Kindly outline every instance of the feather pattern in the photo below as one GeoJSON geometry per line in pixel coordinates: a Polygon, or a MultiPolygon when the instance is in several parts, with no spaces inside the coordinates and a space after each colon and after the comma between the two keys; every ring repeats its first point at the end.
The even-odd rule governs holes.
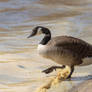
{"type": "Polygon", "coordinates": [[[58,36],[54,38],[53,38],[45,45],[43,45],[44,49],[42,49],[42,52],[41,50],[41,48],[39,52],[41,52],[41,53],[40,54],[45,57],[51,59],[56,62],[63,65],[69,65],[69,66],[82,64],[84,58],[89,57],[89,58],[92,57],[92,45],[89,44],[84,41],[77,38],[76,38],[69,36],[58,36]]]}

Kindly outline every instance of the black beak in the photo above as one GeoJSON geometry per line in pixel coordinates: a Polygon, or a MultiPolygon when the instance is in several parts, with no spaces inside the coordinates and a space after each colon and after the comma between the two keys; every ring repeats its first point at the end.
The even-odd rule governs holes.
{"type": "Polygon", "coordinates": [[[32,37],[32,35],[30,35],[26,38],[28,38],[32,37]]]}
{"type": "Polygon", "coordinates": [[[32,29],[32,33],[26,38],[28,38],[32,37],[36,35],[37,31],[35,28],[33,31],[32,29]]]}

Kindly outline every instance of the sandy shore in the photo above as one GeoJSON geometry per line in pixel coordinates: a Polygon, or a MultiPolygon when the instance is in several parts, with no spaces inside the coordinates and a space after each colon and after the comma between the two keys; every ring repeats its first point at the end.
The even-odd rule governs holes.
{"type": "Polygon", "coordinates": [[[88,80],[87,80],[77,86],[72,88],[69,92],[92,92],[92,79],[88,80]]]}

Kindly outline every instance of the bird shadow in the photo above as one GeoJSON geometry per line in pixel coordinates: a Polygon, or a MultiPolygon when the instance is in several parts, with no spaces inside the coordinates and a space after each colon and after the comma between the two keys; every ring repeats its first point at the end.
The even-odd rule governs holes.
{"type": "Polygon", "coordinates": [[[88,80],[92,79],[92,75],[87,75],[89,76],[81,76],[75,77],[71,77],[71,79],[67,79],[67,81],[81,81],[88,80]]]}

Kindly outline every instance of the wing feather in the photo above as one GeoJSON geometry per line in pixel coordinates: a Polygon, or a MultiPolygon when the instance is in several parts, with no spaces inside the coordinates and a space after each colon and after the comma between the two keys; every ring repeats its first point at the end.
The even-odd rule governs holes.
{"type": "Polygon", "coordinates": [[[82,58],[88,57],[92,57],[92,45],[91,45],[88,43],[80,39],[69,36],[60,36],[53,38],[49,41],[47,45],[50,51],[48,52],[54,53],[60,52],[58,53],[66,51],[71,53],[72,54],[77,54],[77,56],[80,56],[82,58]],[[51,51],[52,49],[52,52],[51,51]]]}

